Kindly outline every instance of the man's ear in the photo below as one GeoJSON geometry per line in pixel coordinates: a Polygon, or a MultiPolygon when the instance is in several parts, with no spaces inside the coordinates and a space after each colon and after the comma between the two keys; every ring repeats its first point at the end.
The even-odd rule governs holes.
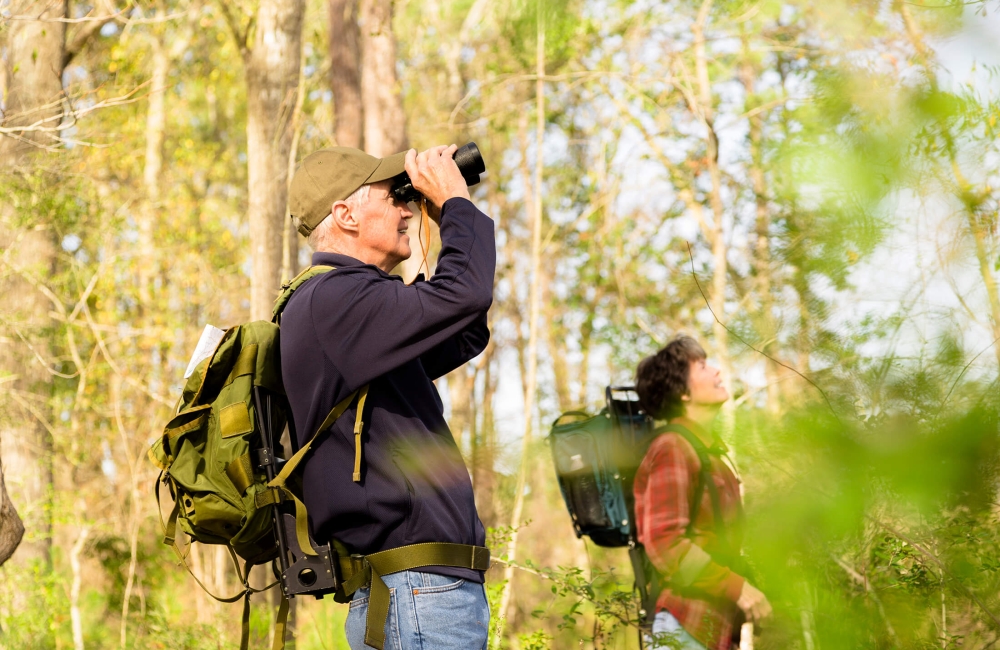
{"type": "Polygon", "coordinates": [[[344,201],[338,201],[332,204],[331,211],[331,215],[335,225],[340,230],[345,232],[357,234],[359,231],[359,222],[352,206],[344,201]]]}

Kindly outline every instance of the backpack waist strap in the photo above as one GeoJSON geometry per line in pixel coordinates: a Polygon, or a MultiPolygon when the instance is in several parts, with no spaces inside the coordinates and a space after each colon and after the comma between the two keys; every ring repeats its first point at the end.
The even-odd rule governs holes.
{"type": "Polygon", "coordinates": [[[384,644],[384,631],[389,611],[390,599],[389,590],[381,576],[428,566],[444,566],[485,571],[490,567],[490,552],[488,548],[462,544],[437,542],[409,545],[367,555],[348,555],[341,544],[336,541],[343,584],[342,588],[346,597],[363,587],[370,586],[370,593],[366,621],[365,644],[381,650],[384,644]]]}

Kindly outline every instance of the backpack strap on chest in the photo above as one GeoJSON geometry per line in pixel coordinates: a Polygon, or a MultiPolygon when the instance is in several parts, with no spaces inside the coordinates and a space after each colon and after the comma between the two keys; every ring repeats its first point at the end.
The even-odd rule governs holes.
{"type": "Polygon", "coordinates": [[[707,488],[709,494],[713,512],[713,521],[717,536],[724,547],[728,547],[722,521],[721,503],[717,487],[711,475],[711,457],[713,451],[708,448],[700,438],[686,427],[677,423],[669,423],[654,430],[654,436],[672,433],[679,435],[687,441],[697,454],[699,461],[699,466],[698,480],[689,511],[689,522],[686,533],[689,537],[693,534],[695,521],[700,511],[702,496],[707,488]]]}

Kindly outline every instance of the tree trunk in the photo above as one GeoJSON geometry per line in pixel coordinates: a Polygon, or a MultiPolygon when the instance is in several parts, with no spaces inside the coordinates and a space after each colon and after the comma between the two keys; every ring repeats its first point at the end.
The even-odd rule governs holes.
{"type": "MultiPolygon", "coordinates": [[[[281,278],[282,284],[289,281],[298,275],[299,269],[299,248],[300,242],[296,228],[289,212],[286,210],[282,235],[282,265],[281,278]]],[[[287,164],[287,174],[288,190],[290,193],[291,183],[294,176],[302,130],[302,111],[305,97],[304,88],[304,76],[305,57],[300,55],[300,63],[298,85],[299,90],[293,111],[292,124],[292,139],[287,164]]]]}
{"type": "MultiPolygon", "coordinates": [[[[711,247],[713,259],[713,274],[710,304],[715,316],[713,323],[713,335],[719,367],[727,390],[732,393],[732,368],[728,348],[728,332],[724,325],[728,269],[727,248],[724,236],[724,206],[722,196],[722,179],[718,161],[718,139],[714,129],[714,103],[709,76],[705,29],[714,0],[704,0],[695,22],[692,27],[698,97],[698,104],[692,107],[695,116],[701,120],[706,130],[706,163],[711,183],[709,202],[713,219],[707,238],[711,247]]],[[[723,407],[723,428],[727,431],[731,429],[733,418],[732,399],[723,407]]]]}
{"type": "MultiPolygon", "coordinates": [[[[774,315],[774,289],[772,285],[772,273],[770,243],[770,213],[768,204],[763,152],[763,117],[759,114],[749,117],[750,177],[755,198],[756,216],[755,230],[756,240],[753,260],[758,302],[758,327],[762,339],[761,350],[771,357],[777,353],[777,324],[774,315]]],[[[775,414],[779,411],[779,377],[778,364],[770,358],[765,358],[766,403],[768,412],[775,414]]],[[[748,44],[744,41],[744,60],[740,69],[740,75],[745,91],[749,109],[755,90],[756,71],[752,63],[748,44]]]]}
{"type": "MultiPolygon", "coordinates": [[[[63,57],[65,46],[65,23],[60,21],[66,17],[67,7],[65,0],[37,0],[33,2],[16,3],[10,8],[14,13],[29,16],[36,16],[39,20],[16,20],[9,23],[6,79],[7,93],[2,122],[8,127],[30,125],[59,115],[61,111],[63,57]]],[[[11,165],[25,162],[28,154],[37,150],[39,145],[52,145],[51,138],[37,131],[25,131],[20,138],[0,136],[0,159],[7,170],[11,169],[11,165]]],[[[59,120],[44,121],[42,126],[49,127],[57,125],[59,120]]]]}
{"type": "Polygon", "coordinates": [[[575,400],[576,404],[583,405],[587,404],[590,356],[591,346],[593,336],[594,324],[594,310],[592,309],[587,313],[580,332],[581,359],[578,371],[579,383],[577,396],[575,400]]]}
{"type": "Polygon", "coordinates": [[[523,512],[526,477],[529,469],[534,410],[537,385],[537,359],[538,325],[541,296],[541,275],[540,262],[541,254],[543,158],[545,127],[544,77],[545,73],[545,29],[540,1],[537,6],[536,63],[536,154],[531,208],[532,222],[532,232],[530,262],[529,319],[528,325],[529,335],[527,354],[527,373],[524,379],[524,429],[520,466],[515,486],[514,503],[510,523],[512,531],[506,554],[508,561],[504,571],[504,584],[497,613],[500,619],[496,627],[493,647],[499,648],[501,644],[504,622],[512,595],[514,563],[516,559],[519,531],[523,512]]]}
{"type": "Polygon", "coordinates": [[[494,462],[496,446],[495,431],[495,421],[493,405],[498,379],[497,373],[493,372],[492,356],[497,347],[491,345],[484,353],[487,357],[484,367],[484,388],[481,420],[473,436],[471,453],[472,477],[478,512],[481,520],[486,527],[494,527],[497,523],[495,496],[496,475],[494,469],[494,462]]]}
{"type": "Polygon", "coordinates": [[[460,449],[464,452],[463,442],[466,432],[469,432],[470,446],[472,438],[475,434],[475,412],[473,408],[473,402],[477,372],[474,367],[465,364],[448,374],[447,379],[451,412],[449,420],[449,427],[460,449]]]}
{"type": "Polygon", "coordinates": [[[381,157],[402,151],[407,145],[405,117],[402,104],[401,91],[396,74],[396,45],[392,29],[392,0],[360,0],[360,50],[362,54],[361,73],[361,96],[364,109],[364,144],[366,152],[381,157]]]}
{"type": "Polygon", "coordinates": [[[166,107],[167,77],[170,66],[170,59],[162,41],[155,35],[151,41],[152,57],[151,84],[145,134],[146,146],[143,182],[146,193],[146,202],[139,226],[139,252],[143,263],[138,265],[140,306],[144,310],[150,309],[152,300],[152,287],[158,271],[158,258],[156,254],[155,225],[159,210],[160,196],[160,179],[163,163],[163,149],[166,125],[166,107]]]}
{"type": "Polygon", "coordinates": [[[329,34],[331,62],[330,80],[334,101],[334,136],[337,144],[359,149],[363,148],[364,118],[361,90],[361,60],[359,39],[358,10],[358,0],[329,0],[329,34]]]}
{"type": "Polygon", "coordinates": [[[0,565],[7,561],[18,547],[22,539],[24,531],[24,526],[13,504],[10,500],[5,487],[2,464],[0,464],[0,565]]]}
{"type": "MultiPolygon", "coordinates": [[[[51,498],[52,474],[52,439],[47,425],[51,387],[51,374],[20,341],[19,336],[8,336],[0,348],[0,374],[14,378],[4,389],[17,405],[4,401],[9,419],[0,423],[0,436],[13,500],[0,493],[0,540],[0,559],[12,554],[23,529],[13,505],[17,502],[30,537],[20,545],[19,560],[51,563],[52,527],[51,498]]],[[[17,20],[9,24],[4,126],[26,126],[41,123],[47,127],[57,126],[62,109],[62,77],[65,43],[66,1],[41,0],[10,7],[16,14],[36,16],[39,20],[17,20]]],[[[11,258],[0,288],[1,295],[18,296],[17,305],[5,304],[5,320],[14,323],[22,335],[31,338],[50,327],[49,301],[18,275],[22,272],[41,278],[51,277],[55,263],[55,245],[52,232],[45,223],[32,222],[27,230],[14,225],[15,207],[8,204],[0,208],[0,250],[11,249],[11,258]]],[[[31,173],[30,163],[42,146],[53,147],[58,141],[40,131],[25,130],[19,137],[0,137],[0,168],[13,175],[31,173]]],[[[49,346],[42,338],[32,343],[42,359],[50,359],[49,346]]],[[[6,489],[0,481],[0,492],[6,489]]]]}
{"type": "Polygon", "coordinates": [[[257,15],[254,46],[245,55],[247,90],[247,135],[249,215],[252,264],[251,291],[251,319],[269,319],[281,280],[283,229],[287,200],[289,156],[292,144],[292,117],[298,91],[304,0],[262,0],[257,15]]]}
{"type": "MultiPolygon", "coordinates": [[[[572,404],[568,363],[566,358],[567,354],[566,342],[568,333],[559,319],[558,308],[554,296],[550,295],[544,302],[544,312],[546,346],[552,362],[553,375],[558,405],[560,412],[568,410],[572,404]]],[[[543,280],[546,287],[550,285],[554,273],[548,272],[543,272],[543,280]]]]}
{"type": "Polygon", "coordinates": [[[85,650],[80,602],[80,593],[82,577],[80,557],[90,531],[89,526],[83,526],[70,552],[70,561],[72,576],[72,580],[70,592],[70,603],[71,625],[74,646],[74,650],[85,650]]]}

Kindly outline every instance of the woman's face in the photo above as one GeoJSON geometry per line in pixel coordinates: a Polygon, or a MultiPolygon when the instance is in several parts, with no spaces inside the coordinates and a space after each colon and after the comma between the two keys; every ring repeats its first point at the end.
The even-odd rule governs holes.
{"type": "Polygon", "coordinates": [[[691,405],[715,405],[723,403],[729,398],[729,394],[723,383],[719,369],[709,365],[705,359],[691,361],[688,382],[688,393],[685,397],[685,403],[691,405]]]}

